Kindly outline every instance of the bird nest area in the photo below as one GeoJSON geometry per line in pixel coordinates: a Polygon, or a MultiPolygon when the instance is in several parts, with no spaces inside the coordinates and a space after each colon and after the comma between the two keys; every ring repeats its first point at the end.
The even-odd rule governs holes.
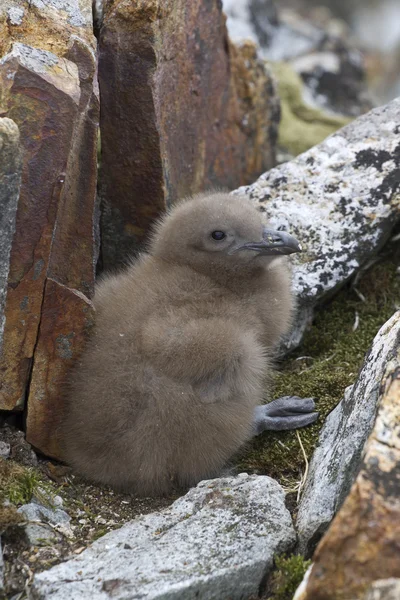
{"type": "MultiPolygon", "coordinates": [[[[296,395],[304,397],[316,396],[320,419],[314,424],[298,431],[263,434],[250,443],[232,463],[232,470],[239,472],[244,471],[268,475],[277,479],[287,491],[288,507],[295,513],[307,463],[317,442],[319,432],[327,415],[342,398],[345,388],[355,382],[365,354],[378,330],[400,305],[400,282],[398,270],[400,252],[389,245],[374,264],[359,274],[355,281],[349,282],[334,299],[319,309],[301,347],[277,367],[273,396],[296,395]]],[[[33,574],[81,552],[94,540],[111,530],[119,527],[136,516],[160,509],[170,504],[177,497],[139,499],[118,493],[108,488],[89,484],[65,467],[40,458],[38,464],[30,463],[26,453],[20,460],[16,452],[16,459],[0,460],[0,504],[7,503],[0,511],[0,525],[5,563],[5,599],[14,595],[22,600],[33,574]],[[35,497],[43,504],[52,504],[52,499],[58,495],[62,498],[63,508],[71,518],[72,537],[58,535],[52,540],[39,540],[33,545],[26,539],[17,508],[35,497]]]]}

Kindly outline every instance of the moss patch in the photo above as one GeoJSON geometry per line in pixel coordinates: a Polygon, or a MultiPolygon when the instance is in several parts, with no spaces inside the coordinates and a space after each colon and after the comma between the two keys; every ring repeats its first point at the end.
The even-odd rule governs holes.
{"type": "MultiPolygon", "coordinates": [[[[283,363],[276,377],[273,396],[297,395],[303,397],[316,397],[320,418],[316,423],[298,431],[309,459],[318,440],[319,432],[326,417],[342,398],[346,387],[354,383],[366,353],[379,329],[392,315],[400,303],[400,283],[395,260],[386,259],[379,262],[357,282],[356,289],[349,285],[331,302],[319,310],[301,348],[283,363]],[[358,327],[353,331],[357,319],[358,327]]],[[[266,474],[278,479],[283,486],[290,489],[299,479],[305,466],[296,431],[275,433],[267,432],[254,439],[238,460],[239,470],[266,474]]]]}
{"type": "Polygon", "coordinates": [[[281,118],[278,141],[279,145],[295,156],[318,144],[328,136],[351,121],[348,117],[326,113],[319,109],[307,104],[303,98],[304,85],[301,78],[288,63],[270,63],[273,71],[278,81],[278,89],[281,102],[281,118]]]}
{"type": "Polygon", "coordinates": [[[272,580],[272,587],[271,592],[273,594],[268,596],[269,600],[292,600],[294,593],[300,584],[311,561],[307,561],[300,555],[293,555],[289,557],[281,556],[275,557],[275,562],[276,570],[273,575],[272,580]]]}

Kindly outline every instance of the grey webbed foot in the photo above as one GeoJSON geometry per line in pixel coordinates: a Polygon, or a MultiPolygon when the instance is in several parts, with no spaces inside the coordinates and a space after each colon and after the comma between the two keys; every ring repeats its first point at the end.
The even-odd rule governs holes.
{"type": "Polygon", "coordinates": [[[296,429],[313,423],[318,417],[319,413],[315,412],[315,404],[313,398],[302,398],[295,396],[285,396],[271,402],[269,404],[257,406],[254,411],[254,420],[253,424],[254,430],[254,435],[258,435],[266,430],[278,431],[296,429]]]}

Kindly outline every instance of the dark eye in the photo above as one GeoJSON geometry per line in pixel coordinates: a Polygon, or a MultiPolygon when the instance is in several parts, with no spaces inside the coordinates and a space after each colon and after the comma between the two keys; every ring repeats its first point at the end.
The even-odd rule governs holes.
{"type": "Polygon", "coordinates": [[[221,241],[222,240],[226,237],[226,234],[222,231],[215,231],[211,233],[212,238],[217,241],[221,241]]]}

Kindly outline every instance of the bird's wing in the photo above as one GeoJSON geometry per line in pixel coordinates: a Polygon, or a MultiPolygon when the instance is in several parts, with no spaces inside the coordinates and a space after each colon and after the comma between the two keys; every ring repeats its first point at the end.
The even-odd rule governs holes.
{"type": "Polygon", "coordinates": [[[265,359],[263,350],[257,342],[253,333],[246,331],[230,320],[217,317],[189,319],[179,313],[165,317],[155,317],[146,322],[142,328],[141,347],[143,354],[157,368],[164,373],[180,381],[185,381],[199,387],[206,393],[214,394],[215,390],[227,384],[234,384],[235,378],[243,376],[243,370],[250,369],[257,373],[265,367],[265,359]]]}

